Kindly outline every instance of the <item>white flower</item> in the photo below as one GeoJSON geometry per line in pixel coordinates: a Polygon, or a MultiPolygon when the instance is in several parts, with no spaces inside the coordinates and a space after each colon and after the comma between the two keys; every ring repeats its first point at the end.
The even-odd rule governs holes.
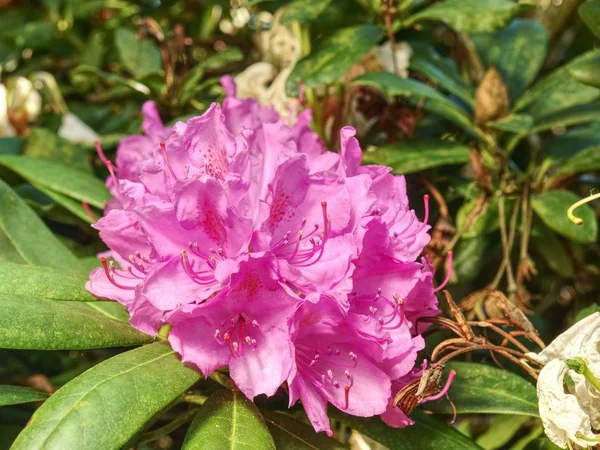
{"type": "Polygon", "coordinates": [[[63,116],[61,125],[58,131],[59,136],[73,143],[92,144],[99,139],[98,134],[91,128],[75,115],[71,113],[67,113],[63,116]]]}
{"type": "Polygon", "coordinates": [[[592,429],[600,429],[600,377],[600,353],[598,347],[600,343],[600,313],[597,312],[578,322],[554,340],[548,347],[538,354],[530,353],[530,357],[545,365],[539,375],[537,387],[540,413],[546,434],[555,444],[566,449],[569,441],[586,448],[594,443],[582,438],[582,436],[593,441],[597,439],[592,429]],[[574,359],[582,361],[586,372],[569,369],[574,359]],[[564,383],[567,374],[572,382],[564,383]]]}
{"type": "Polygon", "coordinates": [[[27,123],[31,122],[37,119],[41,111],[41,107],[42,101],[41,96],[28,79],[23,77],[17,77],[8,81],[6,85],[0,84],[0,137],[7,136],[15,136],[26,127],[27,123]]]}
{"type": "MultiPolygon", "coordinates": [[[[395,51],[397,67],[397,75],[404,78],[408,78],[408,70],[412,53],[412,48],[407,42],[400,42],[395,45],[395,51]]],[[[394,66],[391,43],[389,41],[384,44],[375,48],[375,53],[380,63],[386,71],[394,73],[394,66]]]]}

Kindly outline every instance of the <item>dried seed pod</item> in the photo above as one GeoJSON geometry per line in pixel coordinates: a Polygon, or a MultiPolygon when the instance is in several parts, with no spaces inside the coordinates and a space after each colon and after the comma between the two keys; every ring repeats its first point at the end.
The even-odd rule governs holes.
{"type": "Polygon", "coordinates": [[[507,89],[499,73],[494,66],[491,66],[482,79],[476,92],[475,116],[477,124],[483,124],[493,120],[499,119],[507,114],[509,107],[509,97],[507,89]]]}

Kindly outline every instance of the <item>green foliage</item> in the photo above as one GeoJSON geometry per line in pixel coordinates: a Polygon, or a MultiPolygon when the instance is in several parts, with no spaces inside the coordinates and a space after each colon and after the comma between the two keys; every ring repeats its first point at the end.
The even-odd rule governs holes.
{"type": "Polygon", "coordinates": [[[45,400],[50,395],[32,388],[19,386],[4,385],[0,385],[0,406],[14,405],[19,404],[45,400]]]}

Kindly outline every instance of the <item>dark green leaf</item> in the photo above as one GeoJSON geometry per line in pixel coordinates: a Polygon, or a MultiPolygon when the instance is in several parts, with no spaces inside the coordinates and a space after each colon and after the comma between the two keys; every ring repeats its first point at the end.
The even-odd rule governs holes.
{"type": "Polygon", "coordinates": [[[102,208],[111,197],[103,182],[88,173],[57,163],[49,161],[44,161],[24,156],[0,155],[0,164],[14,171],[30,182],[80,201],[86,202],[95,207],[102,208]]]}
{"type": "Polygon", "coordinates": [[[391,166],[396,174],[407,174],[427,169],[433,167],[467,163],[470,159],[469,148],[462,144],[439,140],[419,140],[415,141],[406,141],[399,143],[387,145],[371,152],[364,152],[363,157],[364,163],[391,166]]]}
{"type": "Polygon", "coordinates": [[[592,304],[578,311],[575,317],[575,322],[577,322],[597,312],[600,312],[600,305],[596,304],[592,304]]]}
{"type": "Polygon", "coordinates": [[[592,243],[596,242],[598,233],[598,226],[595,214],[592,208],[588,205],[583,205],[576,209],[575,214],[583,220],[582,225],[577,225],[571,222],[567,216],[567,211],[571,205],[580,200],[578,196],[572,192],[563,190],[550,191],[532,196],[532,206],[535,212],[549,228],[562,235],[574,241],[582,243],[592,243]]]}
{"type": "MultiPolygon", "coordinates": [[[[466,202],[459,210],[456,217],[456,225],[458,230],[464,229],[463,238],[471,238],[498,230],[500,226],[498,208],[498,201],[497,196],[487,200],[488,201],[480,212],[476,214],[474,220],[471,215],[477,203],[475,199],[466,202]],[[466,223],[469,218],[469,224],[466,223]],[[468,224],[468,228],[465,228],[468,224]]],[[[512,204],[507,202],[506,211],[507,218],[510,217],[510,213],[512,204]]]]}
{"type": "Polygon", "coordinates": [[[530,131],[531,133],[545,131],[557,127],[565,127],[587,122],[592,122],[597,120],[600,115],[600,102],[588,103],[590,104],[579,105],[563,110],[557,112],[547,116],[542,120],[536,123],[535,127],[530,131]]]}
{"type": "Polygon", "coordinates": [[[526,134],[534,126],[534,122],[533,117],[527,114],[511,114],[497,121],[493,122],[488,122],[487,125],[491,128],[502,131],[505,131],[517,134],[526,134]]]}
{"type": "Polygon", "coordinates": [[[0,155],[5,154],[11,155],[15,155],[21,153],[24,143],[24,139],[20,137],[0,137],[0,155]]]}
{"type": "Polygon", "coordinates": [[[14,294],[25,297],[31,297],[62,301],[94,301],[97,299],[87,292],[83,286],[89,280],[87,276],[58,270],[48,267],[15,264],[10,262],[0,262],[0,293],[7,294],[14,294]]]}
{"type": "Polygon", "coordinates": [[[200,373],[185,367],[166,343],[157,343],[120,354],[95,366],[68,383],[49,398],[34,414],[30,423],[13,444],[12,450],[69,449],[118,449],[128,442],[146,423],[200,379],[200,373]]]}
{"type": "Polygon", "coordinates": [[[282,413],[278,412],[263,410],[262,414],[272,436],[277,450],[341,450],[347,448],[338,441],[328,437],[321,433],[316,433],[311,426],[282,413]]]}
{"type": "Polygon", "coordinates": [[[514,108],[516,111],[526,108],[528,113],[537,120],[551,114],[570,107],[588,103],[600,97],[600,89],[589,86],[578,81],[571,75],[569,71],[582,67],[600,56],[600,50],[594,50],[585,53],[559,68],[538,82],[519,99],[514,108]]]}
{"type": "Polygon", "coordinates": [[[64,195],[52,190],[36,184],[36,189],[43,193],[70,212],[84,221],[89,223],[93,222],[92,218],[88,215],[80,202],[78,202],[72,198],[64,195]]]}
{"type": "Polygon", "coordinates": [[[575,156],[580,152],[590,147],[600,146],[600,134],[598,130],[600,126],[600,122],[589,123],[581,126],[570,128],[563,134],[552,137],[544,149],[544,153],[546,160],[553,164],[560,162],[564,162],[565,159],[575,156]]]}
{"type": "Polygon", "coordinates": [[[573,78],[582,83],[598,88],[600,88],[600,54],[594,58],[584,63],[581,63],[572,68],[568,69],[570,74],[573,78]]]}
{"type": "MultiPolygon", "coordinates": [[[[539,417],[538,403],[535,385],[511,372],[483,364],[462,362],[452,362],[447,365],[447,370],[452,369],[456,371],[456,376],[451,386],[448,394],[455,406],[457,414],[512,414],[539,417]]],[[[439,413],[452,414],[452,407],[446,398],[433,403],[427,403],[423,408],[439,413]]]]}
{"type": "Polygon", "coordinates": [[[582,150],[562,163],[558,168],[557,173],[562,175],[583,172],[588,172],[598,170],[600,170],[600,146],[594,146],[582,150]]]}
{"type": "Polygon", "coordinates": [[[535,78],[542,66],[546,58],[549,37],[543,25],[538,21],[523,19],[516,19],[505,28],[493,34],[482,34],[471,36],[477,52],[486,67],[495,65],[508,89],[511,102],[516,101],[535,78]]]}
{"type": "Polygon", "coordinates": [[[301,82],[307,87],[316,87],[326,84],[336,82],[344,73],[379,41],[382,35],[381,29],[374,25],[362,25],[338,30],[314,49],[309,56],[298,62],[289,77],[287,84],[287,92],[293,95],[297,95],[297,82],[301,82]]]}
{"type": "Polygon", "coordinates": [[[453,271],[456,275],[458,283],[468,283],[476,279],[483,269],[488,255],[490,243],[490,238],[485,235],[481,235],[468,239],[461,239],[458,243],[454,251],[453,271]]]}
{"type": "Polygon", "coordinates": [[[245,450],[275,450],[275,444],[260,413],[254,404],[238,391],[223,390],[212,395],[206,402],[192,423],[183,444],[183,450],[224,450],[228,449],[245,450]]]}
{"type": "Polygon", "coordinates": [[[153,338],[137,331],[128,324],[110,318],[100,312],[95,311],[86,304],[45,300],[21,296],[0,294],[0,348],[19,349],[53,350],[66,349],[70,350],[139,345],[151,342],[153,338]]]}
{"type": "Polygon", "coordinates": [[[115,44],[120,57],[121,64],[125,67],[138,79],[153,74],[160,72],[162,69],[162,62],[160,50],[154,42],[148,39],[143,40],[138,38],[135,32],[125,28],[120,28],[115,31],[115,44]]]}
{"type": "Polygon", "coordinates": [[[38,217],[10,187],[0,180],[0,229],[8,238],[14,248],[25,262],[29,264],[57,267],[67,270],[78,268],[78,260],[55,236],[38,217]]]}
{"type": "Polygon", "coordinates": [[[442,64],[437,61],[426,56],[416,55],[410,59],[410,69],[423,74],[442,88],[455,95],[469,105],[474,106],[475,101],[473,88],[468,85],[456,74],[449,70],[442,64]]]}
{"type": "Polygon", "coordinates": [[[524,450],[561,450],[561,448],[552,443],[547,437],[542,437],[535,440],[526,446],[524,450]]]}
{"type": "Polygon", "coordinates": [[[49,395],[45,393],[29,387],[6,385],[0,385],[0,406],[3,406],[19,404],[45,400],[49,395]]]}
{"type": "Polygon", "coordinates": [[[445,0],[434,4],[420,11],[416,14],[410,17],[403,25],[410,26],[423,20],[433,20],[440,21],[445,23],[458,32],[473,33],[482,33],[489,32],[502,27],[506,24],[515,16],[518,11],[518,6],[515,2],[508,0],[445,0]]]}
{"type": "Polygon", "coordinates": [[[574,272],[574,267],[573,262],[563,244],[555,233],[536,220],[531,231],[531,242],[537,253],[539,253],[549,268],[562,278],[569,278],[573,276],[574,272]]]}
{"type": "Polygon", "coordinates": [[[12,262],[19,264],[28,264],[19,253],[12,243],[7,234],[0,229],[0,261],[12,262]]]}
{"type": "Polygon", "coordinates": [[[380,90],[389,97],[400,96],[409,98],[414,103],[418,103],[420,99],[427,99],[423,107],[457,124],[468,131],[472,131],[474,126],[471,120],[458,105],[449,100],[433,88],[423,83],[410,79],[403,78],[388,72],[379,72],[375,73],[369,73],[353,80],[353,85],[366,85],[380,90]]]}
{"type": "Polygon", "coordinates": [[[297,21],[302,24],[312,21],[321,15],[328,7],[332,0],[296,0],[287,5],[280,19],[281,24],[286,24],[293,21],[297,21]]]}
{"type": "Polygon", "coordinates": [[[600,39],[600,0],[588,0],[579,7],[579,14],[582,20],[595,35],[600,39]]]}
{"type": "Polygon", "coordinates": [[[449,426],[420,411],[415,411],[412,418],[416,424],[405,428],[391,428],[377,417],[371,418],[360,418],[344,414],[337,410],[333,409],[328,413],[332,416],[392,450],[412,450],[416,449],[423,450],[482,450],[479,446],[468,438],[449,426]]]}

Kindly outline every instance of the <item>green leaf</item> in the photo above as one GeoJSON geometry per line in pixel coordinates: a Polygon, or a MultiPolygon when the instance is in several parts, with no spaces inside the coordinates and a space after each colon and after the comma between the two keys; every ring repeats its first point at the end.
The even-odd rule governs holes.
{"type": "Polygon", "coordinates": [[[206,402],[192,423],[186,436],[182,450],[223,450],[228,449],[245,450],[270,449],[275,450],[275,444],[260,413],[254,404],[238,391],[223,390],[212,395],[206,402]]]}
{"type": "MultiPolygon", "coordinates": [[[[456,407],[457,414],[512,414],[539,417],[537,396],[535,385],[511,372],[483,364],[462,362],[452,362],[447,365],[447,370],[452,369],[456,371],[456,376],[450,388],[448,395],[456,407]]],[[[435,402],[427,403],[424,408],[437,413],[452,414],[452,407],[446,398],[435,402]]]]}
{"type": "Polygon", "coordinates": [[[32,402],[44,400],[50,396],[45,393],[29,387],[6,385],[0,385],[0,406],[5,406],[32,402]]]}
{"type": "Polygon", "coordinates": [[[524,135],[529,132],[534,125],[534,121],[533,117],[527,114],[512,114],[494,122],[488,122],[487,126],[494,129],[524,135]]]}
{"type": "Polygon", "coordinates": [[[59,193],[36,184],[34,187],[46,195],[60,205],[70,212],[84,221],[91,224],[93,221],[91,217],[87,213],[80,202],[78,202],[69,197],[59,193]]]}
{"type": "Polygon", "coordinates": [[[153,338],[139,332],[126,323],[112,319],[82,303],[63,302],[13,295],[0,294],[0,348],[15,349],[56,350],[64,349],[71,350],[140,345],[151,342],[153,338]]]}
{"type": "Polygon", "coordinates": [[[102,208],[111,197],[103,182],[89,173],[61,164],[50,161],[45,161],[24,156],[0,155],[0,164],[17,173],[32,183],[67,196],[82,202],[86,202],[95,207],[102,208]]]}
{"type": "Polygon", "coordinates": [[[0,137],[0,154],[7,154],[12,155],[19,154],[22,150],[24,142],[24,139],[20,137],[0,137]]]}
{"type": "Polygon", "coordinates": [[[374,151],[366,152],[363,155],[364,163],[391,166],[397,174],[408,174],[434,167],[456,164],[462,164],[468,162],[470,158],[469,148],[462,144],[439,140],[416,140],[386,145],[374,151]]]}
{"type": "Polygon", "coordinates": [[[532,196],[532,206],[534,211],[549,228],[562,235],[574,241],[582,243],[592,243],[596,242],[598,233],[598,226],[595,214],[592,208],[588,205],[583,205],[576,209],[575,214],[583,220],[582,225],[577,225],[571,222],[567,216],[567,211],[571,205],[580,200],[578,196],[572,192],[563,190],[558,190],[554,191],[549,191],[532,196]]]}
{"type": "Polygon", "coordinates": [[[600,312],[600,305],[596,304],[593,304],[579,310],[576,314],[575,318],[575,322],[577,322],[597,312],[600,312]]]}
{"type": "Polygon", "coordinates": [[[474,107],[475,101],[473,88],[465,83],[459,76],[446,68],[443,64],[439,64],[438,61],[427,56],[416,55],[410,58],[410,69],[422,74],[437,84],[442,88],[455,95],[469,105],[474,107]]]}
{"type": "Polygon", "coordinates": [[[328,7],[332,0],[295,0],[286,6],[279,22],[284,25],[293,21],[297,21],[302,24],[304,24],[313,20],[320,16],[328,7]]]}
{"type": "Polygon", "coordinates": [[[154,42],[148,39],[144,40],[139,39],[135,32],[125,28],[118,28],[115,32],[115,43],[122,65],[130,71],[135,77],[139,79],[149,75],[157,73],[162,70],[162,60],[160,50],[154,42]]]}
{"type": "Polygon", "coordinates": [[[552,164],[563,163],[568,158],[575,156],[580,152],[590,147],[600,146],[600,134],[598,130],[600,126],[600,121],[595,122],[567,129],[565,133],[558,136],[553,136],[544,148],[544,155],[547,161],[552,164]]]}
{"type": "Polygon", "coordinates": [[[422,98],[427,100],[423,105],[424,108],[437,114],[455,123],[471,133],[475,128],[471,120],[460,107],[445,97],[433,88],[423,83],[410,79],[403,78],[388,72],[375,72],[366,74],[354,80],[352,85],[366,85],[380,90],[389,97],[400,96],[409,98],[414,104],[418,103],[422,98]]]}
{"type": "Polygon", "coordinates": [[[328,437],[321,433],[316,433],[310,425],[299,421],[285,414],[278,412],[263,410],[262,414],[272,436],[277,450],[342,450],[347,448],[338,441],[328,437]]]}
{"type": "Polygon", "coordinates": [[[443,22],[458,32],[471,33],[485,33],[493,31],[506,25],[516,14],[519,8],[515,2],[508,0],[445,0],[434,4],[418,12],[403,23],[403,26],[408,27],[423,20],[434,20],[443,22]]]}
{"type": "Polygon", "coordinates": [[[600,0],[588,0],[580,6],[578,11],[580,16],[583,21],[592,32],[600,39],[600,0]]]}
{"type": "Polygon", "coordinates": [[[44,128],[32,128],[23,151],[23,155],[40,160],[51,161],[89,172],[91,172],[91,168],[88,157],[88,152],[80,146],[72,143],[60,137],[56,133],[44,128]]]}
{"type": "Polygon", "coordinates": [[[563,244],[555,233],[536,220],[532,226],[531,235],[531,243],[536,251],[543,259],[549,268],[562,278],[569,278],[573,276],[575,270],[572,259],[569,255],[563,244]]]}
{"type": "Polygon", "coordinates": [[[557,112],[547,116],[542,120],[536,123],[533,129],[530,130],[530,133],[545,131],[557,127],[566,127],[582,123],[597,121],[600,114],[600,102],[588,103],[590,104],[579,105],[563,110],[557,112]]]}
{"type": "MultiPolygon", "coordinates": [[[[471,213],[477,204],[475,199],[470,200],[461,206],[456,217],[456,225],[458,230],[462,230],[467,225],[467,217],[471,221],[468,229],[462,234],[463,238],[471,238],[493,232],[500,228],[498,208],[498,197],[493,197],[488,200],[483,209],[474,219],[471,219],[471,213]]],[[[506,214],[508,219],[512,210],[512,202],[506,202],[506,214]]]]}
{"type": "Polygon", "coordinates": [[[547,438],[546,437],[542,437],[533,441],[525,447],[525,450],[561,450],[561,447],[558,447],[547,438]]]}
{"type": "Polygon", "coordinates": [[[453,271],[456,275],[458,283],[468,283],[476,279],[483,269],[488,255],[491,239],[486,235],[481,235],[467,239],[461,239],[456,246],[454,253],[453,271]]]}
{"type": "Polygon", "coordinates": [[[335,82],[355,63],[377,43],[383,35],[380,28],[374,25],[362,25],[340,29],[327,38],[314,49],[309,56],[298,62],[289,77],[286,85],[288,93],[292,95],[297,95],[298,89],[297,85],[300,81],[307,87],[316,87],[335,82]]]}
{"type": "Polygon", "coordinates": [[[377,417],[371,418],[360,418],[344,414],[338,410],[333,409],[328,412],[332,416],[392,450],[412,450],[416,449],[423,450],[482,450],[477,444],[451,427],[425,414],[421,411],[415,411],[412,418],[416,424],[405,428],[391,428],[377,417]]]}
{"type": "Polygon", "coordinates": [[[68,383],[49,398],[34,414],[30,423],[18,437],[13,445],[12,450],[87,449],[117,449],[122,447],[158,413],[164,409],[201,378],[199,373],[183,365],[167,343],[157,343],[120,354],[97,365],[68,383]]]}
{"type": "Polygon", "coordinates": [[[598,74],[600,73],[600,55],[597,55],[596,57],[585,62],[579,64],[574,67],[569,69],[569,73],[573,78],[582,83],[598,88],[600,88],[600,78],[598,74]]]}
{"type": "Polygon", "coordinates": [[[41,220],[13,190],[0,179],[0,231],[3,231],[18,254],[26,263],[30,264],[63,268],[70,270],[78,267],[78,260],[55,236],[45,225],[41,220]]]}
{"type": "Polygon", "coordinates": [[[88,276],[61,271],[48,267],[16,264],[9,262],[0,262],[0,293],[7,294],[14,294],[25,297],[31,297],[62,301],[94,301],[97,299],[85,290],[84,285],[88,280],[88,276]]]}
{"type": "Polygon", "coordinates": [[[493,418],[489,428],[476,439],[477,444],[487,450],[495,450],[508,444],[517,433],[527,422],[531,420],[530,417],[515,415],[502,415],[493,418]]]}
{"type": "Polygon", "coordinates": [[[559,68],[538,82],[519,99],[514,108],[515,112],[524,109],[537,120],[551,114],[573,106],[589,103],[600,97],[600,89],[582,83],[574,78],[570,72],[584,66],[599,57],[600,50],[593,50],[585,53],[559,68]]]}
{"type": "Polygon", "coordinates": [[[516,101],[530,84],[535,79],[545,60],[548,46],[549,36],[542,24],[538,21],[523,19],[515,19],[510,25],[493,34],[481,34],[472,36],[472,40],[483,63],[486,67],[495,66],[507,87],[509,92],[509,97],[512,102],[516,101]]]}
{"type": "Polygon", "coordinates": [[[593,146],[582,150],[570,158],[560,164],[560,165],[557,169],[557,173],[561,175],[583,172],[589,172],[591,171],[600,170],[600,146],[593,146]]]}

